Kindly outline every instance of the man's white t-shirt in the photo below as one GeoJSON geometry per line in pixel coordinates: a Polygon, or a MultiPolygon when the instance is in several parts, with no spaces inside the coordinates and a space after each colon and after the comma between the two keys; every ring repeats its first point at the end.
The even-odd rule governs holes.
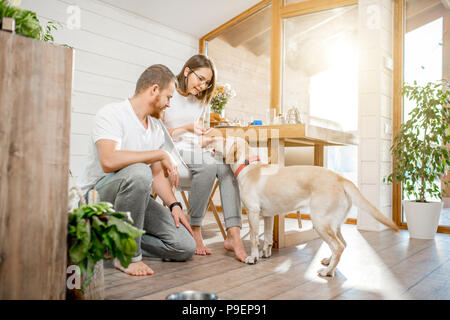
{"type": "Polygon", "coordinates": [[[116,150],[139,151],[146,151],[160,149],[163,145],[165,141],[163,129],[160,121],[148,115],[148,129],[145,128],[138,118],[132,107],[131,102],[127,99],[121,102],[108,104],[98,111],[95,117],[93,129],[89,141],[87,163],[85,169],[80,177],[79,186],[84,194],[96,185],[98,181],[107,174],[103,170],[99,158],[98,151],[95,144],[98,140],[103,139],[117,141],[116,150]]]}
{"type": "MultiPolygon", "coordinates": [[[[198,123],[201,118],[205,119],[208,111],[207,106],[202,104],[195,96],[191,95],[184,97],[175,90],[169,108],[165,109],[164,119],[163,121],[167,128],[171,129],[180,127],[192,123],[198,123]]],[[[198,138],[194,133],[186,131],[182,134],[176,136],[173,139],[175,145],[178,150],[192,151],[197,149],[201,149],[200,145],[198,142],[198,138]]]]}

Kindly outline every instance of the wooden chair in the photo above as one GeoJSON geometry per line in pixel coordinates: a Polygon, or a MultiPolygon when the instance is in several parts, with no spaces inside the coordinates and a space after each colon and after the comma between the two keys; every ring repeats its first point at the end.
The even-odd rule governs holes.
{"type": "MultiPolygon", "coordinates": [[[[224,228],[220,219],[218,213],[217,209],[212,199],[217,189],[218,185],[218,181],[216,181],[208,201],[208,205],[207,210],[210,209],[213,213],[218,226],[220,230],[224,240],[226,239],[226,234],[224,228]]],[[[191,187],[190,185],[188,186],[184,185],[180,187],[179,188],[179,189],[188,212],[189,212],[189,201],[187,195],[186,197],[186,192],[190,192],[191,191],[191,187]]]]}

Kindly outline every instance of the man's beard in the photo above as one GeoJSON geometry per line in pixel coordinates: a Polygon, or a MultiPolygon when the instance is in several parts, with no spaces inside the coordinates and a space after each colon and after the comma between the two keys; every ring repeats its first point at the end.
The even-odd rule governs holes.
{"type": "Polygon", "coordinates": [[[153,111],[150,114],[150,116],[157,119],[161,119],[163,111],[165,108],[161,106],[161,98],[162,97],[158,96],[153,107],[153,111]]]}

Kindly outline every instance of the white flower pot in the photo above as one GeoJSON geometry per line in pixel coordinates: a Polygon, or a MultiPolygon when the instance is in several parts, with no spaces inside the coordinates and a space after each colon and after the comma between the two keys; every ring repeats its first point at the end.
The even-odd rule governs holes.
{"type": "Polygon", "coordinates": [[[443,202],[433,202],[423,203],[407,200],[403,200],[402,202],[409,232],[411,238],[424,239],[434,239],[437,229],[439,222],[440,214],[442,210],[443,206],[443,202]]]}

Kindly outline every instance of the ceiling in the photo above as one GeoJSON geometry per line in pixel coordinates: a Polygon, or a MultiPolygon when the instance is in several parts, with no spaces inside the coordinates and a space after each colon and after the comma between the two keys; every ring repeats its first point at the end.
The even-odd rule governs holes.
{"type": "Polygon", "coordinates": [[[199,38],[203,36],[261,1],[259,0],[158,0],[100,0],[100,1],[147,18],[172,28],[189,34],[199,38]]]}

